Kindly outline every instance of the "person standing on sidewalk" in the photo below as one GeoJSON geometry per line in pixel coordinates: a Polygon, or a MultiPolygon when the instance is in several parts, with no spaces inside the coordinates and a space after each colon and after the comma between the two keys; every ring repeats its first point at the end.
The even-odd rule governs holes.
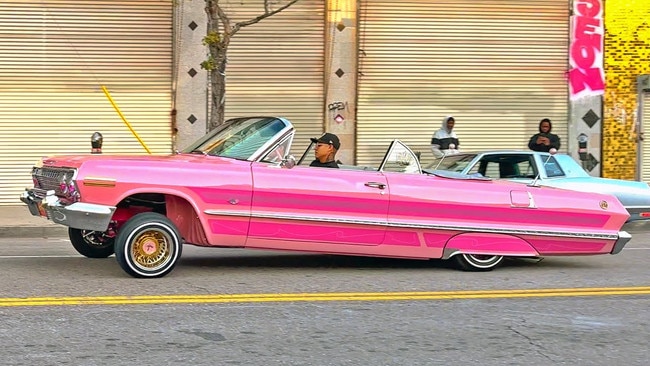
{"type": "Polygon", "coordinates": [[[441,128],[434,133],[431,142],[431,147],[433,154],[437,159],[447,155],[459,153],[459,139],[453,129],[455,125],[455,118],[452,116],[448,116],[443,119],[441,128]]]}
{"type": "Polygon", "coordinates": [[[529,141],[528,146],[532,151],[549,152],[553,148],[559,151],[560,145],[560,139],[558,135],[551,133],[552,127],[551,119],[545,118],[540,121],[539,126],[539,133],[535,134],[531,137],[529,141]]]}

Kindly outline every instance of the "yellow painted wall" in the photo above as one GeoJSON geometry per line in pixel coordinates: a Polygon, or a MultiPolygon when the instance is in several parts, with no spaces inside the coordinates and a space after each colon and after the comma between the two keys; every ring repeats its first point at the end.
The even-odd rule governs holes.
{"type": "MultiPolygon", "coordinates": [[[[634,126],[637,107],[636,80],[637,75],[650,74],[650,0],[604,0],[605,4],[604,22],[605,28],[604,53],[604,62],[606,85],[604,100],[602,175],[605,177],[623,179],[635,179],[637,153],[636,132],[634,126]]],[[[647,130],[650,126],[645,126],[647,130]]]]}

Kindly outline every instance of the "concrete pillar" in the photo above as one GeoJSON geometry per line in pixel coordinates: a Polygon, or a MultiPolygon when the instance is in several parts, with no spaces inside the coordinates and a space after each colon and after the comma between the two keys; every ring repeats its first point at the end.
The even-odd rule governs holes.
{"type": "Polygon", "coordinates": [[[357,31],[358,27],[357,14],[357,0],[327,0],[326,21],[324,87],[325,94],[324,129],[339,136],[341,147],[336,158],[345,164],[354,164],[356,153],[356,92],[357,74],[358,42],[357,31]]]}
{"type": "Polygon", "coordinates": [[[602,96],[597,95],[595,96],[587,96],[577,99],[571,100],[570,107],[570,121],[568,131],[568,152],[576,161],[580,162],[584,169],[592,176],[601,176],[602,122],[603,118],[602,109],[602,96]]]}
{"type": "Polygon", "coordinates": [[[205,5],[204,1],[180,0],[174,2],[174,27],[173,40],[174,54],[173,83],[172,88],[174,104],[173,123],[175,130],[174,149],[183,149],[207,132],[207,81],[208,75],[206,70],[202,69],[200,65],[207,57],[206,47],[202,43],[202,39],[206,35],[207,17],[204,9],[205,5]]]}

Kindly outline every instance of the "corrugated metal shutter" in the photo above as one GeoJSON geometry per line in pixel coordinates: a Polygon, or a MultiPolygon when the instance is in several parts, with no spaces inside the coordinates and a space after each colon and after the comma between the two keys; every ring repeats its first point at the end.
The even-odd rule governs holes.
{"type": "MultiPolygon", "coordinates": [[[[462,150],[515,149],[526,148],[529,136],[537,132],[539,121],[546,116],[554,122],[553,131],[567,142],[568,96],[566,79],[569,27],[569,0],[495,0],[485,1],[463,0],[432,1],[428,0],[360,0],[360,62],[357,159],[359,164],[372,165],[381,159],[391,139],[399,138],[416,150],[423,151],[423,161],[434,158],[429,147],[431,136],[441,125],[445,115],[454,115],[462,150]]],[[[566,151],[566,142],[561,149],[566,151]]]]}
{"type": "MultiPolygon", "coordinates": [[[[324,56],[324,39],[325,5],[323,0],[301,0],[287,9],[256,24],[242,28],[232,39],[228,53],[227,77],[226,118],[255,115],[267,115],[287,117],[296,126],[297,134],[291,151],[296,157],[308,146],[309,137],[318,136],[323,132],[324,90],[323,84],[324,56]]],[[[251,19],[263,13],[263,1],[242,2],[238,1],[231,4],[228,12],[233,22],[251,19]]]]}
{"type": "Polygon", "coordinates": [[[643,131],[645,131],[643,143],[642,161],[641,174],[641,181],[648,182],[650,183],[650,93],[643,93],[642,118],[642,127],[643,131]]]}
{"type": "Polygon", "coordinates": [[[45,0],[41,1],[3,0],[0,4],[0,124],[0,205],[19,205],[18,197],[24,188],[31,185],[30,170],[34,162],[43,155],[89,153],[91,133],[98,131],[104,135],[104,153],[147,153],[113,108],[101,89],[102,84],[108,89],[127,120],[153,153],[171,153],[170,108],[171,104],[172,30],[172,0],[91,1],[75,0],[45,0]]]}

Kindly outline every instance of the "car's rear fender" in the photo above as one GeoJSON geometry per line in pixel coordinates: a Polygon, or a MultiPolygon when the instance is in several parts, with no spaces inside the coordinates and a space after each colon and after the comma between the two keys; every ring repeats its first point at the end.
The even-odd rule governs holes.
{"type": "Polygon", "coordinates": [[[461,233],[450,238],[447,242],[443,251],[443,259],[447,259],[457,254],[497,255],[530,257],[539,256],[539,253],[525,240],[513,235],[489,233],[461,233]]]}

